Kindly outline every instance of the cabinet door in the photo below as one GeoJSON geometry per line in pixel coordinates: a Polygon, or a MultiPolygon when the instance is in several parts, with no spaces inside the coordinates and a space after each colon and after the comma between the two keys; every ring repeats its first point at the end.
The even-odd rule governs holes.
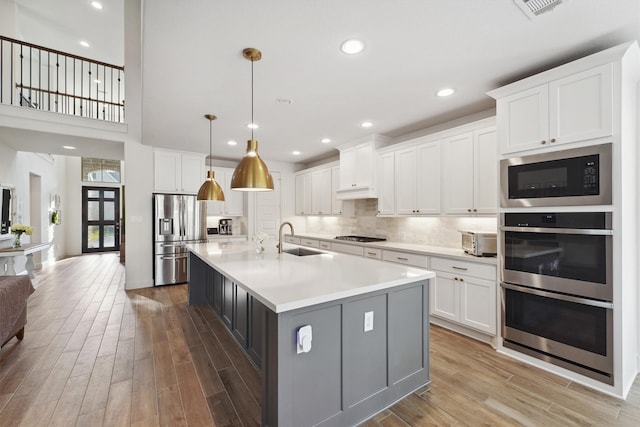
{"type": "Polygon", "coordinates": [[[391,215],[395,213],[395,169],[394,164],[395,160],[394,153],[390,152],[379,156],[378,163],[378,214],[385,215],[391,215]]]}
{"type": "Polygon", "coordinates": [[[341,215],[343,208],[343,201],[338,199],[336,192],[340,187],[340,170],[339,166],[335,166],[331,168],[331,200],[332,198],[331,207],[331,213],[334,215],[341,215]]]}
{"type": "Polygon", "coordinates": [[[458,281],[454,280],[456,276],[446,273],[436,272],[436,277],[430,288],[430,302],[431,314],[435,316],[458,322],[460,318],[459,305],[459,290],[458,281]]]}
{"type": "Polygon", "coordinates": [[[311,174],[301,174],[295,176],[295,192],[296,196],[295,205],[296,214],[301,215],[308,214],[312,214],[311,205],[311,174]]]}
{"type": "Polygon", "coordinates": [[[549,133],[549,106],[548,86],[546,84],[497,100],[497,108],[498,126],[500,133],[499,138],[501,153],[507,153],[541,147],[548,143],[549,133]]]}
{"type": "Polygon", "coordinates": [[[374,168],[375,151],[372,143],[368,142],[356,146],[355,179],[355,183],[357,187],[368,186],[373,185],[374,181],[374,173],[373,166],[374,168]]]}
{"type": "Polygon", "coordinates": [[[442,148],[443,152],[442,160],[443,171],[442,176],[444,180],[443,185],[444,192],[443,196],[444,210],[445,214],[467,214],[473,212],[473,186],[474,172],[473,149],[473,133],[467,133],[462,135],[444,140],[442,148]]]}
{"type": "Polygon", "coordinates": [[[356,147],[351,147],[340,151],[340,188],[345,189],[354,187],[356,184],[356,147]]]}
{"type": "Polygon", "coordinates": [[[242,347],[246,348],[248,343],[249,307],[249,296],[246,290],[241,287],[234,284],[235,296],[233,330],[233,334],[241,345],[242,347]]]}
{"type": "Polygon", "coordinates": [[[603,137],[612,135],[613,88],[612,71],[612,64],[607,64],[549,83],[549,92],[550,110],[549,114],[550,126],[550,137],[558,144],[603,137]]]}
{"type": "Polygon", "coordinates": [[[415,194],[416,202],[416,210],[418,214],[439,214],[441,209],[440,205],[441,195],[441,142],[436,142],[423,145],[417,146],[415,150],[416,169],[416,190],[415,194]]]}
{"type": "Polygon", "coordinates": [[[321,170],[311,173],[311,212],[314,214],[331,214],[331,168],[321,170]]]}
{"type": "Polygon", "coordinates": [[[416,213],[416,168],[415,147],[403,149],[395,152],[395,212],[400,215],[412,215],[416,213]]]}
{"type": "Polygon", "coordinates": [[[249,356],[260,369],[262,360],[262,342],[264,334],[264,330],[266,323],[266,312],[267,308],[255,298],[251,297],[249,298],[250,308],[249,339],[248,350],[249,356]]]}
{"type": "Polygon", "coordinates": [[[180,191],[190,193],[197,193],[199,189],[206,177],[204,171],[205,160],[204,156],[187,154],[181,154],[181,182],[180,191]]]}
{"type": "Polygon", "coordinates": [[[179,153],[163,151],[154,151],[154,187],[156,191],[167,191],[171,192],[180,191],[181,160],[179,153]]]}
{"type": "Polygon", "coordinates": [[[213,302],[212,307],[215,312],[219,315],[222,313],[223,295],[224,278],[222,274],[212,269],[213,293],[213,302]]]}
{"type": "Polygon", "coordinates": [[[466,276],[461,276],[458,281],[460,288],[461,307],[460,320],[461,323],[471,327],[493,335],[496,335],[496,282],[492,281],[474,278],[466,276]]]}
{"type": "Polygon", "coordinates": [[[485,214],[496,213],[498,202],[498,160],[496,131],[494,127],[493,127],[474,132],[474,145],[473,149],[474,157],[474,177],[473,181],[474,207],[474,212],[485,214]]]}
{"type": "Polygon", "coordinates": [[[220,171],[224,179],[219,180],[219,184],[223,187],[225,198],[224,205],[224,214],[228,216],[243,216],[244,212],[244,192],[231,190],[231,182],[234,170],[232,169],[225,169],[220,171]]]}
{"type": "Polygon", "coordinates": [[[223,281],[222,304],[221,311],[223,323],[227,326],[228,329],[232,330],[233,318],[234,292],[234,285],[232,281],[228,278],[223,276],[223,281]]]}

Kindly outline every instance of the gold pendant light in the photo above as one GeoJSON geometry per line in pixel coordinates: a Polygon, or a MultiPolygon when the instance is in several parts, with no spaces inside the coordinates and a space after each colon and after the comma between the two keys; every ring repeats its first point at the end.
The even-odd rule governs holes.
{"type": "Polygon", "coordinates": [[[219,184],[215,181],[215,174],[211,167],[212,155],[212,123],[217,117],[211,114],[204,115],[210,122],[210,146],[209,165],[209,169],[207,172],[207,178],[201,186],[197,194],[197,201],[205,201],[209,200],[214,201],[223,201],[225,200],[223,191],[219,184]]]}
{"type": "Polygon", "coordinates": [[[258,146],[258,141],[254,139],[253,135],[254,121],[253,112],[254,108],[253,85],[253,62],[261,59],[261,52],[253,48],[247,48],[243,50],[243,57],[251,62],[251,138],[247,143],[247,149],[246,153],[234,171],[231,183],[231,189],[238,191],[273,191],[274,188],[273,179],[265,163],[259,156],[257,152],[258,146]]]}

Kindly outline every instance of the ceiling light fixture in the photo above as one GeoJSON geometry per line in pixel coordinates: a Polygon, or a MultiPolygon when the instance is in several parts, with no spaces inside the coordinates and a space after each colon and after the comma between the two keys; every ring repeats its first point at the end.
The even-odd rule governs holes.
{"type": "Polygon", "coordinates": [[[340,49],[344,53],[350,55],[354,55],[360,53],[364,50],[365,44],[360,40],[354,39],[350,39],[345,41],[341,44],[340,49]]]}
{"type": "Polygon", "coordinates": [[[324,138],[320,141],[325,144],[332,142],[331,141],[331,139],[327,138],[324,138]]]}
{"type": "Polygon", "coordinates": [[[225,200],[223,191],[219,184],[215,181],[215,175],[211,163],[213,159],[212,156],[212,126],[213,120],[216,120],[217,116],[210,114],[206,114],[204,117],[210,121],[210,143],[209,166],[206,179],[198,191],[197,196],[197,201],[205,201],[209,200],[214,201],[223,201],[225,200]]]}
{"type": "Polygon", "coordinates": [[[447,97],[455,93],[455,90],[451,88],[444,88],[440,90],[435,94],[439,97],[447,97]]]}
{"type": "Polygon", "coordinates": [[[80,41],[80,45],[82,45],[84,47],[88,47],[90,46],[89,43],[83,40],[84,41],[80,41]]]}
{"type": "MultiPolygon", "coordinates": [[[[238,191],[274,191],[274,186],[273,179],[266,165],[259,156],[257,152],[258,148],[258,141],[254,139],[252,127],[251,134],[251,138],[247,143],[247,149],[246,153],[234,171],[231,183],[231,189],[238,191]]],[[[254,62],[261,59],[261,52],[254,48],[247,48],[243,50],[243,57],[251,62],[251,123],[254,124],[254,115],[253,66],[254,62]]]]}
{"type": "Polygon", "coordinates": [[[295,156],[299,156],[301,153],[300,151],[296,150],[291,153],[295,156]]]}
{"type": "Polygon", "coordinates": [[[75,150],[76,148],[75,146],[65,145],[64,144],[63,148],[69,150],[75,150]]]}
{"type": "Polygon", "coordinates": [[[236,146],[237,144],[237,142],[233,140],[230,140],[226,143],[230,146],[236,146]]]}
{"type": "Polygon", "coordinates": [[[103,5],[100,2],[96,1],[92,1],[91,4],[94,8],[98,10],[102,10],[103,9],[103,5]]]}
{"type": "Polygon", "coordinates": [[[365,121],[361,123],[360,126],[364,128],[369,128],[373,126],[373,123],[369,121],[365,121]]]}
{"type": "Polygon", "coordinates": [[[249,129],[258,129],[259,127],[259,125],[255,123],[251,123],[247,124],[247,126],[249,129]]]}

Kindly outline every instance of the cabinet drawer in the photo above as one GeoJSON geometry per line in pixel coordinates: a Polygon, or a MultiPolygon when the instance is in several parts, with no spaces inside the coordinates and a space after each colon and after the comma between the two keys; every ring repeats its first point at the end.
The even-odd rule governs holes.
{"type": "Polygon", "coordinates": [[[310,247],[319,248],[319,241],[314,239],[301,238],[300,240],[300,244],[306,246],[310,247]]]}
{"type": "Polygon", "coordinates": [[[320,241],[319,243],[319,247],[320,249],[331,250],[331,243],[329,242],[324,241],[320,241]]]}
{"type": "Polygon", "coordinates": [[[285,235],[284,238],[285,242],[293,244],[301,245],[301,238],[292,236],[290,235],[285,235]]]}
{"type": "Polygon", "coordinates": [[[385,261],[399,263],[413,266],[423,268],[428,268],[428,256],[402,252],[384,250],[382,254],[382,259],[385,261]]]}
{"type": "Polygon", "coordinates": [[[471,276],[483,279],[494,281],[496,280],[496,266],[491,265],[466,261],[462,261],[446,258],[431,257],[431,269],[450,273],[454,274],[471,276]]]}
{"type": "Polygon", "coordinates": [[[360,246],[356,246],[347,244],[337,243],[331,243],[331,250],[336,252],[340,252],[350,254],[362,256],[364,255],[364,248],[360,246]]]}
{"type": "Polygon", "coordinates": [[[378,249],[370,248],[366,248],[365,246],[364,251],[364,256],[366,257],[378,259],[382,259],[382,250],[378,249]]]}

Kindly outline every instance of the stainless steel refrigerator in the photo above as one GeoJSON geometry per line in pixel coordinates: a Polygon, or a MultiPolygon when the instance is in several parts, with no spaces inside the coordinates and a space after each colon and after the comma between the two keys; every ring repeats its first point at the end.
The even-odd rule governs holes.
{"type": "Polygon", "coordinates": [[[206,203],[198,202],[195,195],[153,194],[154,214],[154,285],[157,286],[183,283],[187,282],[188,260],[188,251],[184,245],[188,243],[206,242],[206,203]]]}

